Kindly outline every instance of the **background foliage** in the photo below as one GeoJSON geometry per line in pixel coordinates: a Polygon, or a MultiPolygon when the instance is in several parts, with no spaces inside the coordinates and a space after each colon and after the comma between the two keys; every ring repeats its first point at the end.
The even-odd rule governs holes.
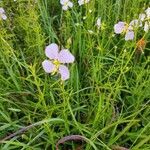
{"type": "Polygon", "coordinates": [[[144,31],[139,31],[134,41],[125,41],[123,36],[118,36],[114,35],[113,27],[116,22],[120,20],[129,22],[135,18],[149,6],[149,0],[92,0],[89,4],[79,7],[76,0],[74,0],[74,7],[65,12],[62,9],[59,1],[53,0],[43,0],[35,2],[34,0],[18,0],[15,2],[12,0],[2,0],[0,4],[5,9],[8,19],[5,21],[0,21],[0,115],[0,137],[2,138],[18,130],[23,127],[39,122],[39,124],[21,135],[18,135],[0,144],[0,150],[38,150],[43,149],[48,150],[54,150],[57,142],[60,138],[68,135],[77,134],[85,136],[90,142],[86,143],[74,142],[68,142],[61,146],[60,149],[75,149],[82,144],[82,149],[89,150],[95,149],[102,150],[111,150],[115,144],[133,150],[150,150],[150,104],[150,70],[149,66],[150,62],[150,58],[149,33],[146,37],[147,43],[144,52],[136,62],[136,42],[144,35],[144,31]],[[62,85],[59,77],[46,74],[42,68],[41,64],[45,57],[44,50],[46,45],[53,42],[57,43],[60,45],[67,48],[75,55],[76,59],[75,63],[70,67],[71,73],[71,78],[62,85]],[[95,27],[96,19],[101,16],[103,25],[100,31],[95,27]],[[91,30],[95,33],[91,34],[87,30],[91,30]],[[95,148],[92,147],[91,143],[95,144],[95,148]],[[92,12],[88,12],[91,8],[92,12]],[[82,18],[86,16],[86,20],[82,18]]]}

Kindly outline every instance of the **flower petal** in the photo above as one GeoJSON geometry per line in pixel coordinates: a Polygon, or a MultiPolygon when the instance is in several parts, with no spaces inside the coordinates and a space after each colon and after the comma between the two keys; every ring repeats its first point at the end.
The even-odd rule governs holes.
{"type": "Polygon", "coordinates": [[[146,20],[144,27],[144,31],[147,32],[149,31],[150,26],[146,20]]]}
{"type": "Polygon", "coordinates": [[[125,40],[128,41],[129,40],[133,40],[134,38],[134,32],[132,31],[127,31],[125,36],[125,40]]]}
{"type": "Polygon", "coordinates": [[[100,28],[101,26],[101,17],[99,17],[96,22],[97,27],[100,28]]]}
{"type": "Polygon", "coordinates": [[[6,13],[5,12],[5,11],[1,6],[0,8],[0,14],[6,13]]]}
{"type": "Polygon", "coordinates": [[[65,5],[61,8],[66,11],[67,9],[68,11],[68,5],[65,5]]]}
{"type": "Polygon", "coordinates": [[[78,2],[79,6],[83,5],[84,3],[84,1],[83,0],[79,0],[78,2]]]}
{"type": "Polygon", "coordinates": [[[144,20],[146,16],[143,12],[142,14],[139,14],[139,19],[140,21],[144,21],[144,20]]]}
{"type": "Polygon", "coordinates": [[[60,2],[62,5],[66,5],[64,4],[68,3],[69,0],[60,0],[60,2]]]}
{"type": "Polygon", "coordinates": [[[89,2],[91,0],[78,0],[78,3],[80,6],[89,2]]]}
{"type": "Polygon", "coordinates": [[[73,3],[69,1],[68,4],[68,5],[71,9],[73,7],[73,3]]]}
{"type": "Polygon", "coordinates": [[[142,26],[142,22],[139,20],[135,19],[131,21],[129,25],[130,27],[131,25],[134,29],[135,26],[135,28],[140,27],[142,26]]]}
{"type": "Polygon", "coordinates": [[[70,75],[70,73],[67,67],[63,65],[60,65],[59,68],[59,72],[61,75],[61,80],[65,80],[69,79],[70,75]]]}
{"type": "Polygon", "coordinates": [[[58,59],[60,63],[73,63],[75,59],[75,57],[70,53],[68,49],[65,49],[61,50],[58,56],[58,59]]]}
{"type": "Polygon", "coordinates": [[[46,73],[50,73],[54,71],[56,66],[50,61],[48,60],[44,60],[42,63],[43,69],[44,69],[46,73]]]}
{"type": "Polygon", "coordinates": [[[45,53],[48,58],[53,59],[57,59],[58,57],[58,53],[59,49],[57,44],[53,43],[49,45],[48,45],[45,50],[45,53]]]}
{"type": "Polygon", "coordinates": [[[122,21],[118,22],[118,23],[114,25],[114,32],[117,34],[119,34],[123,32],[125,28],[125,22],[120,22],[122,21]]]}
{"type": "Polygon", "coordinates": [[[7,19],[7,16],[4,14],[2,14],[1,17],[4,21],[5,20],[7,19]]]}
{"type": "Polygon", "coordinates": [[[145,11],[146,14],[148,19],[150,18],[150,7],[148,7],[145,11]]]}

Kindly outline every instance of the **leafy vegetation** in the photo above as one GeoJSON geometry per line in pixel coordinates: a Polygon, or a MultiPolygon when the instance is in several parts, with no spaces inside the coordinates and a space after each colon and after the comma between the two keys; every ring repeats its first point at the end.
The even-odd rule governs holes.
{"type": "Polygon", "coordinates": [[[139,14],[144,12],[149,6],[149,0],[91,0],[89,3],[79,6],[77,0],[72,0],[74,6],[66,11],[63,10],[59,0],[8,0],[1,0],[0,7],[4,8],[7,16],[6,20],[0,20],[0,118],[0,149],[3,150],[55,150],[57,141],[65,136],[74,135],[81,135],[87,140],[83,141],[69,141],[59,145],[59,149],[64,149],[104,150],[114,150],[126,148],[133,150],[150,150],[150,66],[150,55],[149,32],[145,33],[142,28],[136,31],[134,40],[125,41],[123,36],[114,34],[114,25],[119,21],[125,21],[129,23],[132,20],[138,18],[139,14]],[[72,65],[68,66],[70,70],[70,79],[66,81],[62,82],[59,75],[46,74],[42,67],[42,63],[45,58],[44,48],[51,43],[56,43],[62,47],[68,48],[75,57],[75,61],[72,65]],[[5,140],[1,139],[29,126],[31,126],[23,132],[5,140]],[[97,28],[96,21],[100,16],[102,24],[100,29],[97,28]],[[144,45],[139,45],[138,41],[143,37],[144,45]]]}

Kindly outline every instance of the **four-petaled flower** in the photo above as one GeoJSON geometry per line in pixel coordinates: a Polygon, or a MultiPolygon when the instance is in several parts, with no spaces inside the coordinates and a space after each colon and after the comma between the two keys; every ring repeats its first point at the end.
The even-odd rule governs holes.
{"type": "Polygon", "coordinates": [[[80,6],[89,2],[91,0],[78,0],[78,3],[80,6]]]}
{"type": "Polygon", "coordinates": [[[57,44],[53,43],[49,45],[48,45],[45,50],[45,52],[46,56],[50,59],[48,60],[44,60],[42,63],[43,69],[44,69],[46,73],[50,73],[54,74],[56,73],[60,73],[61,77],[61,80],[65,80],[69,79],[70,75],[68,68],[63,64],[69,63],[73,63],[75,59],[73,55],[70,53],[68,49],[62,49],[59,53],[59,49],[57,44]]]}
{"type": "Polygon", "coordinates": [[[69,6],[71,9],[73,7],[73,3],[69,0],[60,0],[61,6],[62,4],[62,9],[64,10],[68,10],[69,6]]]}
{"type": "Polygon", "coordinates": [[[7,18],[6,14],[5,16],[5,11],[1,6],[0,9],[0,21],[1,19],[6,20],[7,18]]]}
{"type": "Polygon", "coordinates": [[[131,40],[135,39],[134,38],[134,36],[133,27],[128,25],[126,22],[120,22],[122,21],[118,22],[118,23],[114,25],[114,32],[117,34],[125,33],[125,39],[126,41],[131,40]]]}

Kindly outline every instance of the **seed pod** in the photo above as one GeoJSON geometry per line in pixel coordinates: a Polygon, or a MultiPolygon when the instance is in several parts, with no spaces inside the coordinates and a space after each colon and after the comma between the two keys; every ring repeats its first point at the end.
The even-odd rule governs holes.
{"type": "Polygon", "coordinates": [[[144,49],[146,45],[146,40],[143,38],[141,38],[136,44],[136,52],[137,54],[141,54],[144,53],[144,49]]]}

